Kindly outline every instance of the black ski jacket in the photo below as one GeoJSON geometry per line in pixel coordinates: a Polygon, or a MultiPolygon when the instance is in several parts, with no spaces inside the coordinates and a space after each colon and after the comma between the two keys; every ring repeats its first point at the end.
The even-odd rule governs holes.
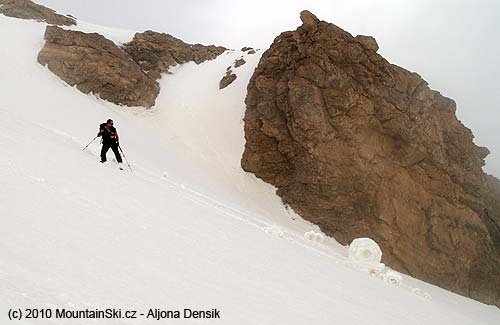
{"type": "Polygon", "coordinates": [[[118,140],[118,135],[116,130],[113,126],[109,129],[106,128],[106,123],[102,123],[100,126],[100,130],[98,134],[98,136],[102,136],[102,140],[103,144],[109,144],[109,145],[118,143],[119,139],[118,140]]]}

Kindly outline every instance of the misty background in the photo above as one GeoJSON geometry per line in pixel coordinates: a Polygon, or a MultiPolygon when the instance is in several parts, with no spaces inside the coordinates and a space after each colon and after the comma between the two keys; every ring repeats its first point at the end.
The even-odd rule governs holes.
{"type": "Polygon", "coordinates": [[[152,30],[168,33],[189,43],[213,44],[238,49],[245,46],[267,49],[275,37],[284,31],[293,30],[301,24],[299,14],[301,10],[308,9],[320,19],[337,25],[354,35],[361,34],[374,36],[380,48],[378,52],[390,62],[420,74],[429,84],[431,88],[456,101],[458,118],[474,132],[476,144],[490,148],[491,153],[487,159],[486,171],[500,178],[500,141],[499,136],[500,123],[500,1],[494,0],[465,1],[459,0],[280,0],[229,1],[225,0],[187,0],[183,1],[149,0],[34,0],[63,14],[69,14],[87,22],[137,31],[152,30]]]}

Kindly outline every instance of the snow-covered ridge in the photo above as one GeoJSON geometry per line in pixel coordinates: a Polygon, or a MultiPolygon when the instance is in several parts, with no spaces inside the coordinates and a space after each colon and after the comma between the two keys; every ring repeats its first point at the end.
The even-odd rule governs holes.
{"type": "MultiPolygon", "coordinates": [[[[325,324],[401,323],[410,324],[495,324],[500,322],[499,310],[404,276],[402,286],[389,284],[361,270],[348,257],[347,249],[321,234],[317,228],[285,208],[270,186],[241,170],[240,159],[244,143],[242,119],[246,86],[261,53],[247,55],[238,51],[227,52],[215,60],[198,65],[191,63],[176,67],[161,79],[161,90],[156,106],[151,109],[117,107],[71,88],[35,61],[42,45],[45,24],[0,16],[0,37],[4,43],[0,51],[0,142],[2,150],[0,157],[0,213],[3,224],[0,231],[0,312],[5,314],[11,308],[132,308],[145,311],[149,308],[217,308],[221,310],[220,324],[302,324],[306,323],[325,324]],[[80,150],[96,135],[98,124],[109,118],[114,119],[122,146],[135,172],[119,171],[111,158],[105,166],[98,163],[99,143],[94,143],[85,151],[80,150]],[[243,54],[247,64],[235,69],[238,79],[221,92],[218,83],[226,68],[243,54]]],[[[78,23],[87,32],[98,32],[117,42],[127,42],[134,33],[78,23]]],[[[35,324],[48,322],[33,320],[35,324]]]]}

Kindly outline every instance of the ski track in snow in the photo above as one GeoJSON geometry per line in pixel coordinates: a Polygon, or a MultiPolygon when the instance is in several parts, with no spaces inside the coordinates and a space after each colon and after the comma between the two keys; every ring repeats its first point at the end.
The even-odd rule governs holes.
{"type": "MultiPolygon", "coordinates": [[[[45,24],[8,18],[0,16],[0,36],[6,45],[0,52],[1,68],[0,83],[5,91],[0,104],[0,145],[5,151],[0,157],[0,207],[5,225],[0,231],[0,312],[14,304],[38,303],[38,307],[100,308],[121,305],[135,308],[189,304],[195,307],[218,303],[226,315],[221,323],[272,324],[336,323],[363,324],[369,319],[373,324],[499,324],[500,311],[405,276],[399,284],[398,274],[370,269],[347,257],[347,249],[283,206],[273,188],[241,170],[239,161],[244,143],[242,122],[245,88],[260,55],[245,55],[247,63],[235,70],[239,79],[221,92],[217,88],[226,67],[243,54],[239,51],[230,51],[216,59],[197,66],[193,63],[176,66],[160,80],[161,90],[156,106],[149,110],[119,107],[69,87],[36,62],[36,55],[41,46],[45,24]],[[100,148],[98,139],[82,152],[83,147],[95,136],[99,122],[109,117],[115,120],[133,171],[119,171],[113,157],[104,165],[98,163],[100,148]]],[[[129,41],[134,33],[81,22],[69,29],[97,31],[119,43],[129,41]]]]}
{"type": "MultiPolygon", "coordinates": [[[[301,235],[265,221],[263,216],[257,216],[246,213],[239,209],[226,204],[214,198],[193,189],[181,183],[176,182],[163,176],[159,176],[149,171],[142,166],[135,164],[133,167],[133,177],[139,177],[148,182],[158,185],[163,188],[174,192],[198,205],[203,206],[218,211],[222,215],[229,217],[278,238],[289,241],[296,245],[305,248],[334,261],[334,263],[338,264],[350,269],[357,270],[357,263],[348,259],[345,255],[334,251],[328,246],[323,244],[324,239],[323,234],[310,231],[301,236],[301,235]],[[317,240],[318,236],[323,239],[317,240]]],[[[24,124],[31,124],[39,129],[46,134],[51,135],[54,141],[60,141],[66,144],[76,145],[76,147],[82,147],[86,146],[78,138],[67,133],[38,123],[27,120],[5,109],[0,109],[0,114],[8,114],[14,117],[13,124],[23,125],[24,124]]],[[[423,299],[430,299],[429,294],[422,290],[413,286],[397,284],[407,291],[417,295],[423,299]]],[[[89,147],[86,149],[94,159],[99,157],[99,152],[94,148],[89,147]]],[[[43,178],[26,174],[25,176],[37,182],[43,183],[47,181],[43,178]]],[[[88,202],[90,206],[96,202],[88,202]]],[[[6,115],[1,118],[7,120],[6,115]]]]}
{"type": "MultiPolygon", "coordinates": [[[[276,225],[266,222],[262,216],[257,216],[251,215],[237,208],[234,208],[214,198],[200,192],[196,191],[185,185],[164,177],[156,175],[139,165],[132,164],[133,174],[158,185],[165,187],[165,183],[169,189],[175,191],[182,196],[197,204],[214,209],[227,216],[270,234],[277,235],[276,231],[271,230],[276,229],[276,225]]],[[[82,148],[86,145],[80,139],[65,132],[34,122],[24,119],[7,110],[3,109],[0,112],[10,114],[19,120],[20,124],[32,124],[47,133],[55,135],[54,141],[58,140],[62,138],[65,144],[72,144],[82,148]]],[[[317,242],[313,244],[306,244],[309,242],[304,241],[301,235],[278,228],[279,237],[287,240],[292,241],[296,244],[309,249],[314,250],[323,255],[332,258],[337,258],[341,256],[340,254],[330,254],[325,251],[330,247],[317,242]]],[[[83,151],[87,151],[93,157],[99,157],[100,152],[93,147],[88,147],[83,151]]],[[[36,181],[45,182],[44,178],[26,175],[36,181]]]]}

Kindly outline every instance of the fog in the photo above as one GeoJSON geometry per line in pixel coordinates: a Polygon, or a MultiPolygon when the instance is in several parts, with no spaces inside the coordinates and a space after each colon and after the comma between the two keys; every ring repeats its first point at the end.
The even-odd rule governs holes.
{"type": "Polygon", "coordinates": [[[486,171],[500,178],[500,140],[497,133],[500,128],[500,12],[500,1],[490,0],[471,1],[451,0],[406,0],[333,0],[313,1],[309,0],[265,1],[261,0],[247,1],[200,0],[171,1],[146,0],[38,0],[38,2],[65,14],[71,14],[82,20],[94,23],[139,31],[150,29],[169,33],[187,42],[222,45],[231,48],[239,48],[246,45],[266,49],[280,32],[294,29],[300,24],[299,12],[307,8],[321,19],[333,23],[355,35],[360,34],[372,35],[376,38],[380,48],[379,53],[391,62],[418,73],[435,89],[457,101],[457,114],[460,120],[474,132],[476,144],[488,147],[492,152],[487,159],[486,171]]]}

